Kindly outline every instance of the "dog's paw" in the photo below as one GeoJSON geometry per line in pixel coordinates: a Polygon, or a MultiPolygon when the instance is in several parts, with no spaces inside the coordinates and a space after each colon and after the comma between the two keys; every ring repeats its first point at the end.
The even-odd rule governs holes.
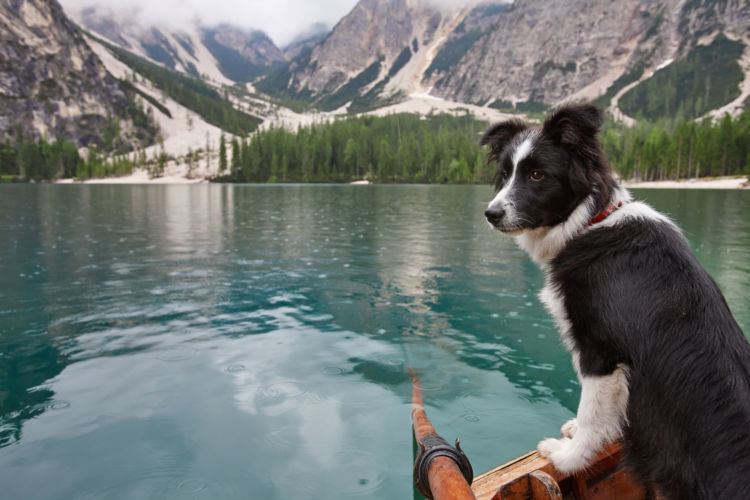
{"type": "Polygon", "coordinates": [[[588,458],[577,450],[573,440],[566,438],[559,439],[549,438],[539,442],[537,449],[539,454],[551,461],[555,468],[562,473],[567,474],[577,472],[585,468],[589,463],[588,458]]]}
{"type": "Polygon", "coordinates": [[[547,438],[539,442],[537,446],[537,450],[542,457],[549,459],[554,453],[558,451],[562,448],[564,439],[547,438]]]}
{"type": "Polygon", "coordinates": [[[561,436],[568,438],[573,438],[577,430],[578,424],[576,418],[572,418],[563,425],[560,430],[561,436]]]}

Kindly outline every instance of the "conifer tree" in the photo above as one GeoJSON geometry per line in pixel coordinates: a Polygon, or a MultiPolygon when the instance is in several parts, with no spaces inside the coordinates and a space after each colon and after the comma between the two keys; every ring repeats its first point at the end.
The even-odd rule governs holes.
{"type": "Polygon", "coordinates": [[[219,173],[225,172],[228,166],[227,161],[227,154],[225,137],[222,132],[220,139],[219,150],[219,173]]]}
{"type": "Polygon", "coordinates": [[[233,137],[231,143],[232,150],[231,167],[231,175],[235,177],[240,176],[241,156],[239,143],[236,137],[233,137]]]}

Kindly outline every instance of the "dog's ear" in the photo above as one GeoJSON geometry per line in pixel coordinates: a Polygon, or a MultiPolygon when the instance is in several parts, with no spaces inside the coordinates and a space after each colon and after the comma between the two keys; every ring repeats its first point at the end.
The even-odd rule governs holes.
{"type": "Polygon", "coordinates": [[[592,191],[592,181],[590,177],[593,174],[578,161],[573,161],[570,166],[569,173],[569,182],[573,192],[577,195],[585,195],[592,191]]]}
{"type": "Polygon", "coordinates": [[[601,147],[596,135],[603,123],[603,112],[598,108],[590,104],[566,105],[553,113],[543,124],[543,134],[566,149],[571,156],[569,175],[570,186],[574,192],[579,195],[595,194],[597,207],[603,208],[609,200],[614,183],[610,173],[610,168],[602,152],[601,147]]]}
{"type": "Polygon", "coordinates": [[[488,158],[490,160],[498,160],[501,153],[515,135],[529,127],[525,123],[516,119],[511,120],[495,124],[489,127],[485,132],[479,142],[479,146],[490,145],[490,152],[488,158]]]}
{"type": "Polygon", "coordinates": [[[603,123],[603,115],[599,108],[589,104],[563,106],[552,114],[543,124],[543,133],[563,146],[576,147],[587,144],[592,140],[603,123]]]}

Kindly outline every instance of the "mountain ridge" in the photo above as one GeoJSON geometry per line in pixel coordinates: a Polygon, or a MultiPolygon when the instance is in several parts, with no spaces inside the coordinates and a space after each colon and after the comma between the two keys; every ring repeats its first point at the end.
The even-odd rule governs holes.
{"type": "Polygon", "coordinates": [[[266,73],[276,65],[287,60],[285,55],[263,31],[227,23],[207,26],[197,22],[179,27],[163,26],[139,21],[135,15],[105,7],[90,6],[79,9],[71,8],[68,13],[74,21],[84,28],[118,46],[174,70],[221,85],[230,85],[250,81],[266,73]]]}
{"type": "MultiPolygon", "coordinates": [[[[368,101],[376,107],[386,99],[402,99],[413,93],[425,92],[436,97],[514,112],[537,112],[570,100],[598,100],[599,105],[609,106],[615,94],[630,83],[646,79],[659,67],[687,54],[706,39],[720,33],[750,46],[750,10],[745,0],[573,0],[569,2],[541,0],[517,0],[510,5],[503,2],[484,2],[473,5],[467,14],[460,8],[437,7],[428,1],[407,0],[361,0],[333,29],[323,42],[258,83],[256,87],[270,94],[294,98],[319,106],[344,88],[358,112],[357,101],[370,94],[368,101]],[[414,46],[405,65],[412,73],[396,75],[388,71],[408,47],[409,38],[414,46]],[[424,57],[424,43],[439,27],[447,32],[430,57],[424,57]],[[419,54],[431,62],[426,70],[411,62],[419,54]],[[463,19],[447,30],[447,19],[463,19]],[[368,67],[371,78],[361,78],[368,67]],[[380,14],[389,11],[389,20],[380,14]],[[371,68],[379,60],[379,67],[371,68]]],[[[743,78],[747,81],[748,68],[743,65],[743,78]]]]}
{"type": "Polygon", "coordinates": [[[130,151],[154,142],[156,130],[142,109],[136,105],[135,98],[127,93],[109,73],[85,42],[81,34],[67,18],[57,0],[4,0],[0,4],[0,105],[0,139],[13,135],[19,138],[35,139],[44,136],[72,141],[79,147],[95,146],[117,152],[130,151]]]}
{"type": "Polygon", "coordinates": [[[232,141],[249,135],[260,125],[261,130],[282,126],[292,129],[349,114],[386,114],[399,112],[472,114],[484,120],[501,120],[515,112],[535,116],[552,106],[572,100],[592,100],[609,109],[617,119],[632,125],[637,120],[655,121],[671,113],[682,119],[719,116],[726,111],[734,115],[746,108],[750,91],[750,17],[747,0],[573,0],[569,2],[530,0],[480,2],[458,8],[423,0],[362,0],[329,31],[321,27],[280,50],[260,31],[227,25],[178,31],[150,26],[122,27],[128,20],[114,19],[94,9],[81,13],[98,32],[79,31],[55,2],[3,0],[0,17],[6,42],[0,50],[0,98],[12,112],[0,115],[0,131],[6,139],[19,122],[28,137],[70,138],[79,146],[104,146],[109,155],[138,150],[138,162],[157,156],[194,164],[197,158],[204,158],[203,177],[218,172],[217,144],[224,133],[232,141]],[[41,55],[32,58],[33,78],[22,79],[23,60],[14,45],[31,38],[41,55]],[[574,20],[559,20],[565,7],[588,13],[574,20]],[[57,6],[46,14],[20,15],[27,4],[42,10],[57,6]],[[50,64],[41,63],[51,46],[59,53],[50,64]],[[205,42],[209,37],[224,48],[224,56],[205,42]],[[92,82],[97,92],[78,92],[87,87],[80,82],[92,82]],[[74,82],[66,80],[67,70],[79,72],[74,82]],[[61,29],[67,41],[61,44],[55,37],[61,29]],[[687,79],[691,85],[677,86],[674,82],[687,79]]]}

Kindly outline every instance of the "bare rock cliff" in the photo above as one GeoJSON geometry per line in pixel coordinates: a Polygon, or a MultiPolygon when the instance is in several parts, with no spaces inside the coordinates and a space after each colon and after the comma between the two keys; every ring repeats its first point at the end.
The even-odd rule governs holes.
{"type": "Polygon", "coordinates": [[[453,101],[528,111],[541,110],[569,99],[602,100],[599,104],[608,105],[620,90],[645,78],[700,45],[707,44],[720,33],[750,47],[750,10],[748,0],[516,0],[511,4],[501,0],[489,0],[468,5],[435,0],[362,0],[339,22],[325,40],[258,87],[265,92],[306,100],[324,109],[363,99],[365,107],[382,104],[373,93],[383,96],[426,93],[453,101]]]}
{"type": "Polygon", "coordinates": [[[313,49],[309,58],[301,63],[293,64],[291,69],[292,79],[288,83],[289,87],[299,92],[305,89],[312,94],[332,92],[373,64],[380,61],[380,69],[375,81],[388,72],[401,53],[406,49],[414,51],[431,40],[440,24],[444,22],[443,13],[437,8],[428,3],[412,0],[361,0],[333,29],[326,39],[313,49]]]}
{"type": "Polygon", "coordinates": [[[436,94],[460,101],[486,104],[498,99],[514,102],[531,101],[553,104],[570,97],[593,98],[602,93],[620,77],[631,71],[641,72],[645,69],[653,69],[684,54],[704,36],[722,32],[743,39],[750,29],[748,4],[745,0],[516,0],[510,9],[498,18],[498,22],[480,38],[448,74],[434,82],[436,94]]]}
{"type": "Polygon", "coordinates": [[[65,138],[81,146],[102,145],[104,130],[114,124],[119,136],[116,142],[119,149],[126,150],[140,146],[144,136],[131,119],[132,103],[71,23],[56,0],[0,0],[0,140],[11,134],[16,135],[20,129],[27,138],[36,138],[44,134],[51,138],[65,138]]]}

